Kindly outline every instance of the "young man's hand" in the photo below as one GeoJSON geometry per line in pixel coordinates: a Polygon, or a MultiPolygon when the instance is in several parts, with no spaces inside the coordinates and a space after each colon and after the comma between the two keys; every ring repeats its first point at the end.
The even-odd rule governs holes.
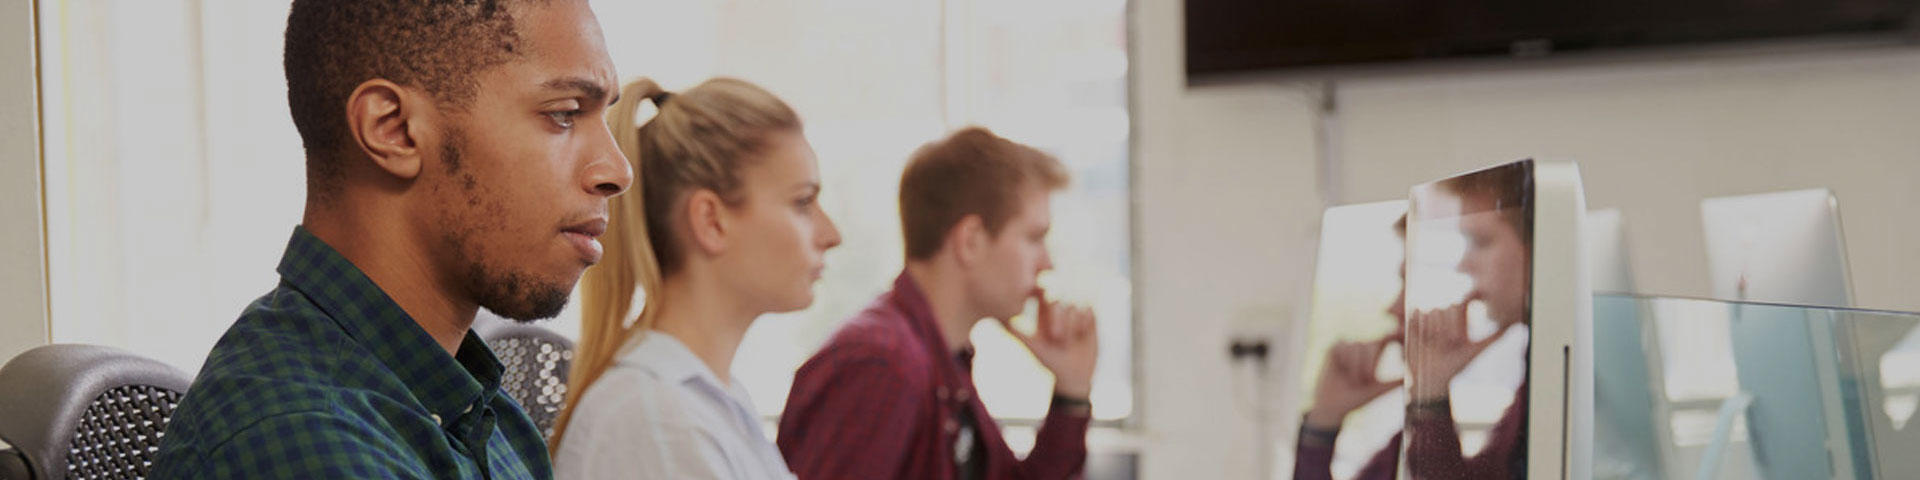
{"type": "Polygon", "coordinates": [[[1055,378],[1055,394],[1083,400],[1088,399],[1091,392],[1091,383],[1098,354],[1097,319],[1090,308],[1047,301],[1044,290],[1036,289],[1033,294],[1039,305],[1035,332],[1029,335],[1019,331],[1003,320],[1002,325],[1010,334],[1020,341],[1055,378]]]}
{"type": "Polygon", "coordinates": [[[1406,337],[1409,375],[1412,382],[1410,392],[1415,402],[1446,399],[1450,391],[1450,382],[1469,363],[1503,335],[1505,328],[1479,341],[1469,339],[1466,316],[1467,304],[1462,303],[1441,309],[1410,313],[1406,327],[1409,333],[1406,337]]]}
{"type": "Polygon", "coordinates": [[[1329,349],[1313,393],[1314,401],[1306,417],[1309,426],[1321,430],[1337,430],[1347,414],[1401,385],[1404,380],[1380,381],[1375,373],[1383,350],[1393,340],[1390,336],[1364,342],[1341,341],[1329,349]]]}

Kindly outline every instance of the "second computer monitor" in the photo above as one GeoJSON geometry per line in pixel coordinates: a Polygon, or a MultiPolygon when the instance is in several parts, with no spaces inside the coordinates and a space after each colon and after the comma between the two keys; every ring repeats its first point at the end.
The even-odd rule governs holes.
{"type": "Polygon", "coordinates": [[[1700,202],[1712,290],[1716,298],[1741,301],[1846,307],[1852,304],[1846,257],[1836,200],[1826,188],[1710,198],[1700,202]]]}

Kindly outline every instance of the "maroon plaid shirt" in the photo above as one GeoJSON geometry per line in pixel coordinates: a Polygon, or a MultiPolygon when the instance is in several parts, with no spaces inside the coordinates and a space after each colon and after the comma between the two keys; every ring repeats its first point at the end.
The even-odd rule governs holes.
{"type": "Polygon", "coordinates": [[[1015,456],[975,392],[970,370],[970,355],[959,361],[948,350],[924,294],[907,274],[897,277],[894,288],[846,323],[797,373],[779,426],[778,447],[799,479],[953,479],[957,473],[954,444],[960,430],[957,418],[961,408],[971,411],[984,444],[987,479],[1063,479],[1079,477],[1086,460],[1085,438],[1089,417],[1051,410],[1038,432],[1034,449],[1024,461],[1015,456]]]}
{"type": "MultiPolygon", "coordinates": [[[[1425,460],[1420,468],[1423,472],[1413,472],[1416,478],[1464,478],[1483,479],[1524,478],[1528,395],[1527,384],[1523,382],[1515,398],[1492,429],[1488,442],[1472,457],[1465,456],[1460,445],[1458,428],[1450,415],[1428,415],[1409,412],[1408,419],[1410,430],[1423,433],[1409,447],[1409,454],[1425,460]]],[[[1331,465],[1335,451],[1332,444],[1309,444],[1303,437],[1296,444],[1295,480],[1332,480],[1331,465]]],[[[1393,436],[1388,445],[1373,456],[1353,478],[1357,480],[1391,480],[1398,474],[1403,432],[1393,436]]]]}

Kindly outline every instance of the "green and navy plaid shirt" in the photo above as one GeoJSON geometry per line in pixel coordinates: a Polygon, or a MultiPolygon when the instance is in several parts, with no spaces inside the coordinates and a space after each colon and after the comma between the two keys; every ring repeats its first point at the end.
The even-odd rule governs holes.
{"type": "Polygon", "coordinates": [[[296,228],[277,271],[283,276],[276,289],[252,303],[215,346],[167,428],[151,477],[160,479],[263,478],[546,479],[553,475],[542,435],[518,404],[499,389],[503,366],[478,337],[470,332],[452,357],[352,263],[303,228],[296,228]]]}

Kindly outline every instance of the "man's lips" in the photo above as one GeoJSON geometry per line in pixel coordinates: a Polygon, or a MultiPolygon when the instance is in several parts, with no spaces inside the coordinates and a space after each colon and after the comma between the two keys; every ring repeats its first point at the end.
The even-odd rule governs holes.
{"type": "Polygon", "coordinates": [[[595,238],[605,233],[608,223],[607,219],[601,218],[597,218],[582,222],[563,228],[563,232],[576,233],[590,237],[595,238]]]}
{"type": "Polygon", "coordinates": [[[607,220],[603,218],[597,218],[562,228],[563,234],[567,237],[581,255],[582,259],[589,264],[597,263],[604,253],[603,248],[596,238],[605,233],[607,226],[607,220]]]}

